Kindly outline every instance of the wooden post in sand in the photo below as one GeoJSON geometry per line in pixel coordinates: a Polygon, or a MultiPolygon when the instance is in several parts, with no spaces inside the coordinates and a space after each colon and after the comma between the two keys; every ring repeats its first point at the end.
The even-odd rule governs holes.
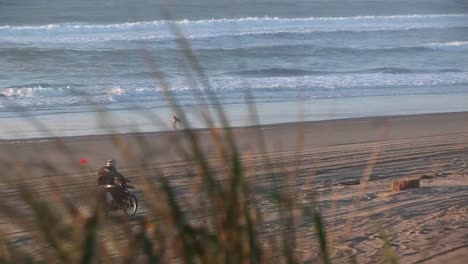
{"type": "Polygon", "coordinates": [[[420,183],[419,179],[417,180],[412,180],[394,181],[392,183],[392,191],[400,191],[411,188],[420,188],[420,183]]]}

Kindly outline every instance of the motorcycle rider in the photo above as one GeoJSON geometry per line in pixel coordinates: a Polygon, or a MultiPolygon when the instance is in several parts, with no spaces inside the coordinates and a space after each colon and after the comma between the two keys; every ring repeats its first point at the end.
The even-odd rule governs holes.
{"type": "Polygon", "coordinates": [[[110,192],[114,204],[120,204],[123,199],[124,195],[124,190],[128,188],[127,182],[129,182],[122,174],[117,171],[116,166],[116,162],[113,158],[107,161],[106,166],[101,168],[98,173],[98,186],[110,185],[113,187],[106,191],[110,192]]]}

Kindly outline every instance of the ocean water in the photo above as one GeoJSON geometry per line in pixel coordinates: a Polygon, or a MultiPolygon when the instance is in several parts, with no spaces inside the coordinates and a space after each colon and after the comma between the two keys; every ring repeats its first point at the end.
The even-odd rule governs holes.
{"type": "MultiPolygon", "coordinates": [[[[468,111],[468,1],[458,0],[371,1],[367,0],[346,1],[342,0],[299,1],[281,0],[234,1],[218,0],[179,1],[168,5],[167,1],[139,0],[75,1],[42,0],[32,1],[0,0],[0,139],[99,134],[111,132],[153,131],[167,129],[172,112],[164,90],[169,89],[178,102],[192,113],[216,103],[223,104],[234,125],[248,125],[247,103],[257,103],[264,123],[299,121],[298,110],[304,111],[300,117],[305,120],[381,115],[468,111]],[[102,113],[112,113],[112,122],[97,122],[102,113]],[[209,100],[214,94],[216,102],[209,100]],[[153,119],[156,114],[163,119],[153,119]]],[[[198,127],[204,126],[194,115],[192,124],[198,127]]]]}

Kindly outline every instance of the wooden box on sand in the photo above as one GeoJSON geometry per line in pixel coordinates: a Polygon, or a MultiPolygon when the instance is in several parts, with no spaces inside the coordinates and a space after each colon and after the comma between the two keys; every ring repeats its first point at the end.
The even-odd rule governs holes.
{"type": "Polygon", "coordinates": [[[418,179],[416,180],[412,180],[394,181],[392,183],[392,191],[400,191],[411,188],[420,188],[420,180],[418,179]]]}

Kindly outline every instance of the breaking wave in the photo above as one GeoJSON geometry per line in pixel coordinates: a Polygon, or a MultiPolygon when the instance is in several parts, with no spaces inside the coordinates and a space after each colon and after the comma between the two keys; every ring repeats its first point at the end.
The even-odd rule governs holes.
{"type": "Polygon", "coordinates": [[[52,42],[56,43],[83,42],[100,42],[124,40],[128,41],[167,38],[175,38],[171,25],[175,23],[186,38],[199,38],[229,35],[267,34],[290,33],[325,32],[347,31],[356,32],[394,30],[424,29],[437,28],[466,27],[467,14],[456,14],[452,15],[417,15],[334,17],[287,18],[269,17],[253,17],[234,19],[212,19],[208,20],[152,21],[115,24],[95,24],[73,23],[42,25],[20,26],[0,26],[0,42],[52,42]],[[60,34],[60,38],[56,38],[55,34],[60,34]]]}

